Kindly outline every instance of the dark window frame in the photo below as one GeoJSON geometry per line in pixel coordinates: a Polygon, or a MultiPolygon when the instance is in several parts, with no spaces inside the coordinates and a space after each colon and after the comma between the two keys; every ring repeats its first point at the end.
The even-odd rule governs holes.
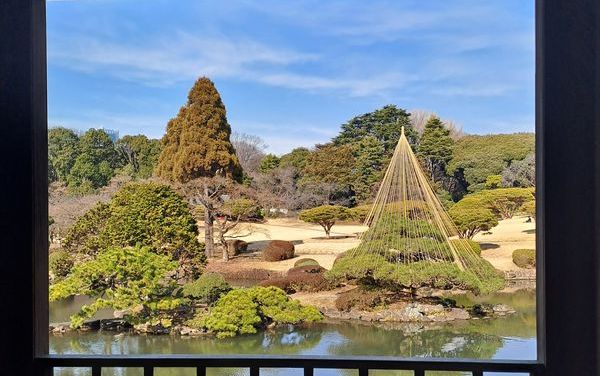
{"type": "Polygon", "coordinates": [[[523,367],[539,375],[592,375],[600,373],[600,111],[600,38],[600,2],[592,0],[536,0],[536,71],[537,245],[538,360],[531,362],[366,358],[273,357],[266,360],[243,356],[220,357],[166,356],[90,357],[48,357],[47,238],[47,122],[45,0],[1,0],[0,5],[0,149],[3,163],[0,169],[2,198],[0,223],[5,251],[0,262],[0,284],[3,294],[0,321],[3,327],[0,343],[0,375],[49,375],[53,364],[92,364],[97,375],[102,364],[133,364],[147,366],[148,375],[155,365],[198,364],[199,375],[204,366],[214,364],[246,364],[256,375],[260,365],[302,365],[308,375],[317,367],[358,368],[364,376],[369,369],[407,366],[419,375],[426,369],[464,369],[480,376],[485,369],[502,369],[523,367]]]}

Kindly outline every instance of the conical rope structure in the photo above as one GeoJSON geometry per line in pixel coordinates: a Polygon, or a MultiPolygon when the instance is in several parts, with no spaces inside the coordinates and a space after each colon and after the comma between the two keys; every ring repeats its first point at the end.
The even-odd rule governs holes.
{"type": "Polygon", "coordinates": [[[369,229],[361,235],[359,246],[350,250],[336,262],[331,272],[333,276],[356,279],[369,283],[413,289],[426,286],[445,289],[457,288],[479,292],[487,292],[499,289],[503,286],[503,278],[488,262],[481,257],[479,245],[467,239],[461,239],[457,229],[432,188],[402,129],[401,135],[365,224],[369,229]]]}

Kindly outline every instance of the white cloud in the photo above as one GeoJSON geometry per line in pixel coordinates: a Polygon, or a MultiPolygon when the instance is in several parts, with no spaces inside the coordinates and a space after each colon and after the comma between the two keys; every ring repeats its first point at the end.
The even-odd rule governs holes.
{"type": "Polygon", "coordinates": [[[86,72],[101,72],[108,73],[123,79],[140,81],[153,86],[167,85],[204,75],[215,77],[241,77],[252,75],[252,70],[256,65],[275,66],[282,66],[316,60],[315,54],[301,53],[283,49],[277,49],[249,40],[234,40],[223,37],[198,37],[182,32],[170,37],[164,37],[148,45],[131,45],[124,41],[101,40],[90,36],[76,36],[56,38],[49,45],[49,59],[51,63],[86,72]]]}

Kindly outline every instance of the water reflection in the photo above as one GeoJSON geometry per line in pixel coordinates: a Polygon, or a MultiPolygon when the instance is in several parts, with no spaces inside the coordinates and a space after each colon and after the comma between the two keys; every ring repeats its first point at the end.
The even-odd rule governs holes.
{"type": "MultiPolygon", "coordinates": [[[[75,333],[51,336],[50,353],[135,354],[153,353],[158,354],[265,354],[358,355],[379,355],[412,357],[535,359],[535,296],[532,290],[505,294],[497,294],[488,298],[466,297],[458,298],[484,302],[508,304],[518,311],[508,318],[466,321],[454,323],[429,325],[404,323],[370,324],[359,322],[327,322],[304,327],[285,326],[270,331],[228,339],[202,338],[99,333],[75,333]]],[[[114,369],[104,371],[103,376],[127,376],[142,375],[141,370],[129,369],[114,369]]],[[[161,369],[156,375],[169,376],[181,376],[194,375],[194,370],[184,369],[161,369]]],[[[236,370],[210,369],[208,375],[247,375],[249,370],[236,370]]],[[[301,370],[262,370],[260,375],[302,375],[301,370]]],[[[56,371],[57,376],[76,376],[90,374],[85,370],[70,370],[56,371]]],[[[319,370],[318,375],[351,375],[351,371],[335,370],[319,370]]],[[[386,371],[376,375],[403,375],[386,371]]]]}

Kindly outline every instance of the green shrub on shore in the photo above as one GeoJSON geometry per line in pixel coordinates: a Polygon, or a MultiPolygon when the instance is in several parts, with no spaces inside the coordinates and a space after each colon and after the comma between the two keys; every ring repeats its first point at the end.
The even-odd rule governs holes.
{"type": "Polygon", "coordinates": [[[326,277],[335,281],[344,280],[355,280],[362,285],[369,285],[397,289],[415,288],[423,286],[428,286],[440,289],[447,289],[458,288],[472,291],[476,293],[488,293],[501,289],[504,285],[504,279],[487,261],[480,259],[467,261],[466,270],[461,271],[456,264],[446,261],[439,262],[421,261],[406,263],[391,261],[384,256],[377,254],[353,254],[352,249],[348,255],[337,260],[331,270],[325,274],[326,277]],[[471,271],[470,266],[477,270],[477,272],[471,271]],[[477,265],[468,265],[471,263],[477,263],[477,265]]]}
{"type": "Polygon", "coordinates": [[[79,312],[71,317],[71,325],[75,328],[80,327],[84,321],[93,317],[97,311],[103,308],[111,308],[115,310],[125,310],[141,305],[153,310],[172,309],[174,305],[178,305],[178,300],[170,297],[176,283],[167,276],[174,271],[177,266],[177,262],[171,260],[169,256],[155,254],[151,248],[138,246],[130,248],[110,248],[100,253],[92,260],[83,262],[74,266],[70,274],[64,279],[50,286],[49,296],[50,302],[76,295],[85,295],[94,299],[91,304],[82,306],[79,312]]]}
{"type": "Polygon", "coordinates": [[[59,250],[49,253],[49,271],[53,274],[55,278],[63,278],[67,276],[71,271],[75,262],[69,253],[63,250],[59,250]]]}
{"type": "Polygon", "coordinates": [[[301,305],[298,301],[290,299],[283,290],[275,287],[254,287],[250,288],[232,290],[218,300],[215,306],[205,318],[191,320],[188,324],[195,326],[201,326],[214,333],[219,338],[232,337],[239,334],[251,334],[256,333],[258,328],[273,324],[292,324],[316,322],[322,319],[321,313],[314,307],[301,305]]]}
{"type": "Polygon", "coordinates": [[[221,274],[215,273],[205,273],[193,282],[184,285],[182,291],[184,296],[191,298],[205,304],[212,304],[218,300],[223,295],[229,292],[232,288],[221,274]]]}
{"type": "Polygon", "coordinates": [[[66,251],[74,255],[79,255],[86,260],[94,257],[111,247],[132,247],[137,245],[150,247],[155,253],[166,255],[179,262],[177,271],[180,278],[190,280],[199,276],[201,270],[205,263],[204,244],[198,242],[198,232],[197,225],[185,200],[170,187],[166,185],[151,183],[130,183],[121,188],[107,204],[100,203],[83,215],[68,230],[63,244],[66,251]]]}
{"type": "Polygon", "coordinates": [[[536,264],[536,253],[534,249],[518,249],[513,251],[512,255],[513,263],[521,268],[535,268],[536,264]]]}

